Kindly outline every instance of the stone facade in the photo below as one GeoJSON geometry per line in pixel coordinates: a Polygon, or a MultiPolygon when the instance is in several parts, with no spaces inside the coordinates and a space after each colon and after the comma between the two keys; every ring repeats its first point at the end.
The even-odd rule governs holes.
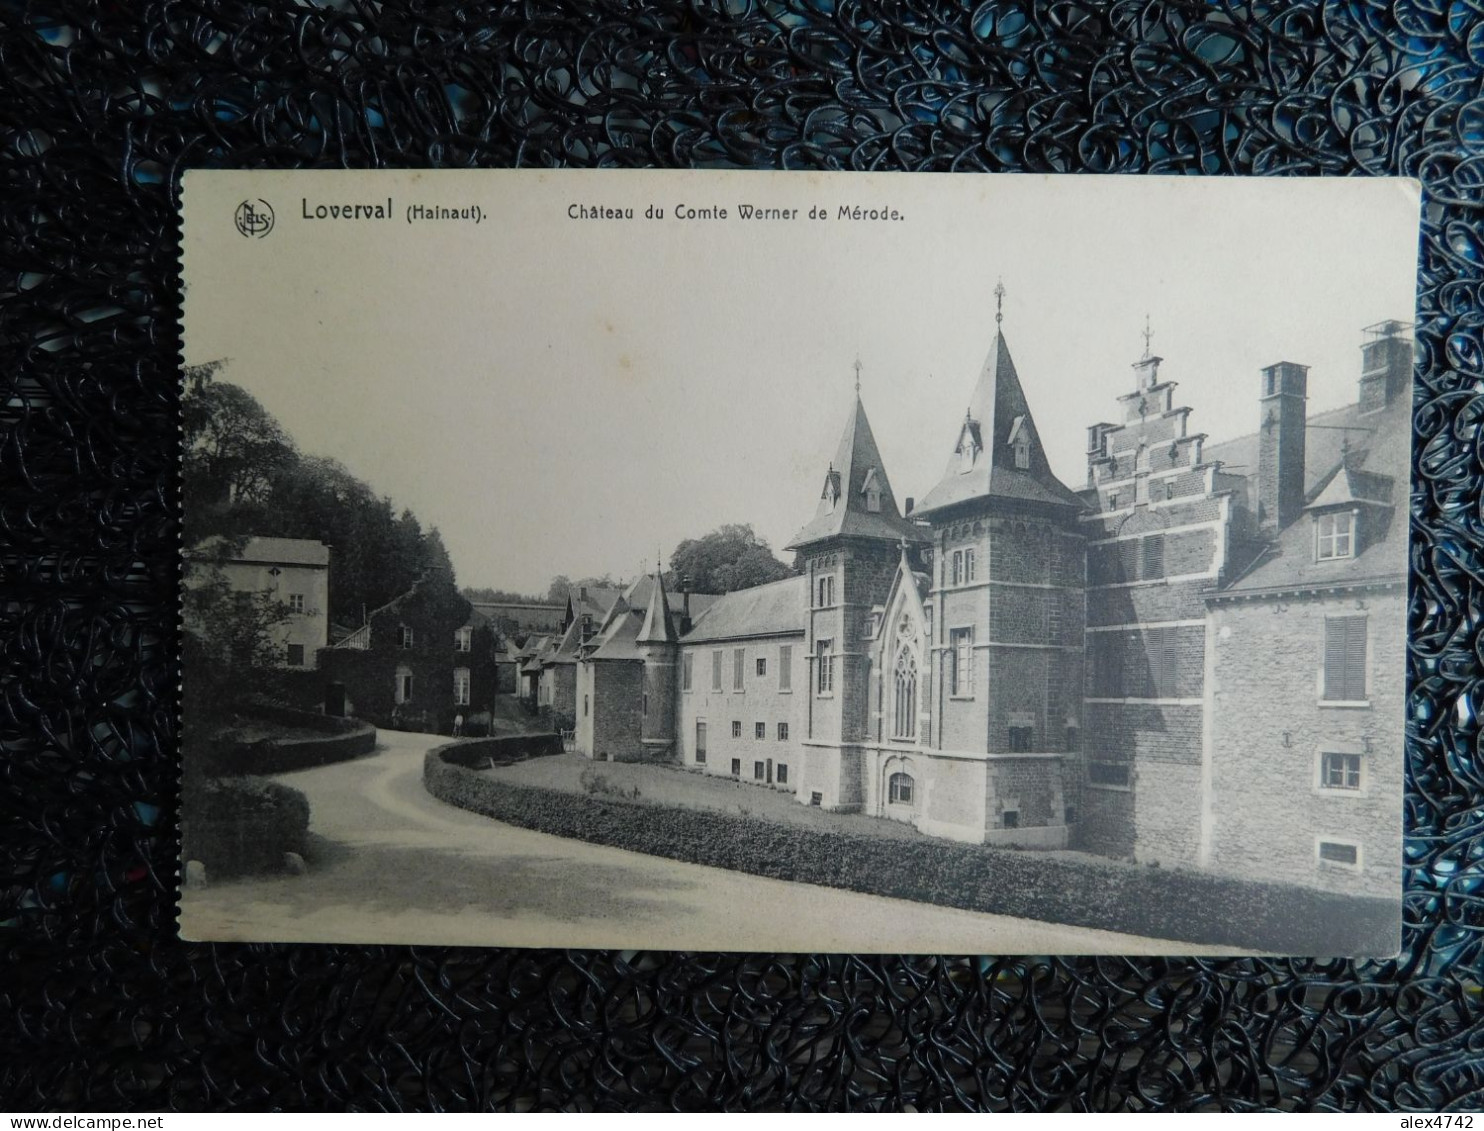
{"type": "Polygon", "coordinates": [[[460,595],[446,575],[433,574],[417,583],[412,589],[369,615],[367,623],[335,646],[319,651],[319,665],[327,680],[338,681],[346,686],[347,712],[386,728],[451,733],[456,716],[470,717],[490,707],[498,690],[495,630],[487,621],[476,622],[469,602],[460,595]]]}
{"type": "Polygon", "coordinates": [[[1359,403],[1316,424],[1305,419],[1306,367],[1283,361],[1259,372],[1253,435],[1211,446],[1148,353],[1133,366],[1132,390],[1117,398],[1119,421],[1088,428],[1086,487],[1074,493],[1052,475],[1003,335],[997,334],[942,477],[917,506],[898,507],[858,395],[810,520],[793,540],[797,577],[722,597],[679,631],[655,610],[668,608],[659,575],[627,589],[577,652],[574,687],[578,749],[597,759],[643,758],[795,793],[799,803],[907,822],[935,837],[1027,848],[1073,847],[1101,855],[1362,894],[1395,885],[1400,863],[1405,614],[1408,348],[1398,343],[1404,324],[1384,323],[1366,346],[1359,403]],[[1324,680],[1371,689],[1363,700],[1338,702],[1324,680]]]}
{"type": "Polygon", "coordinates": [[[688,768],[789,792],[797,791],[803,770],[802,743],[807,721],[808,685],[802,650],[803,635],[798,633],[740,640],[683,643],[680,650],[677,763],[688,768]],[[742,675],[740,688],[736,687],[738,670],[742,675]]]}

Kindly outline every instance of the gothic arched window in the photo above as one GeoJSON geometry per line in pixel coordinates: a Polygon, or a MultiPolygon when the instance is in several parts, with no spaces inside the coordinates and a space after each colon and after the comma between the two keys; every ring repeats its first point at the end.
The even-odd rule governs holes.
{"type": "Polygon", "coordinates": [[[916,657],[910,648],[904,647],[899,650],[893,674],[894,692],[893,738],[911,739],[916,737],[917,729],[918,673],[916,657]]]}

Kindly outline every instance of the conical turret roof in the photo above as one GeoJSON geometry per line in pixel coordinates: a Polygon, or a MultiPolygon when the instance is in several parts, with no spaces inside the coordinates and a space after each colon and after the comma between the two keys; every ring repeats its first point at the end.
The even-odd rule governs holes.
{"type": "Polygon", "coordinates": [[[898,542],[904,537],[910,542],[927,542],[926,534],[901,515],[858,391],[834,458],[829,465],[814,518],[799,531],[785,548],[793,549],[834,537],[878,538],[898,542]],[[872,499],[877,509],[871,510],[872,499]]]}
{"type": "Polygon", "coordinates": [[[943,476],[916,507],[916,515],[983,498],[993,497],[1082,508],[1082,501],[1053,475],[1003,333],[998,332],[978,379],[943,476]],[[1017,466],[1017,448],[1025,452],[1024,467],[1017,466]],[[965,449],[972,449],[972,455],[966,458],[965,449]]]}
{"type": "Polygon", "coordinates": [[[664,586],[662,575],[657,568],[653,576],[654,583],[637,640],[638,644],[673,643],[679,639],[669,607],[669,601],[664,586]]]}

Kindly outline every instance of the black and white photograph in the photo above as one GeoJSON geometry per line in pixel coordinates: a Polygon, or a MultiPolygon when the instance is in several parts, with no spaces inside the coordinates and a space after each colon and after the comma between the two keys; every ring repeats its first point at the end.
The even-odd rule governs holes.
{"type": "Polygon", "coordinates": [[[1414,181],[831,173],[188,171],[183,187],[181,935],[192,940],[885,953],[1392,956],[1400,946],[1411,415],[1419,189],[1414,181]]]}

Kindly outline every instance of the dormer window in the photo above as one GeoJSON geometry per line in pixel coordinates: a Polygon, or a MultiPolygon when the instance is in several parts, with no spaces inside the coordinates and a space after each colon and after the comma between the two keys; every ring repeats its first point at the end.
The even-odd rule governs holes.
{"type": "Polygon", "coordinates": [[[824,501],[826,513],[833,513],[841,493],[841,480],[840,473],[831,466],[827,474],[822,497],[824,501]]]}
{"type": "Polygon", "coordinates": [[[973,470],[977,454],[981,449],[977,423],[970,417],[966,415],[957,451],[960,457],[959,474],[967,473],[973,470]]]}
{"type": "Polygon", "coordinates": [[[862,489],[865,499],[867,512],[879,513],[881,508],[881,492],[879,480],[875,468],[869,468],[862,489]]]}
{"type": "Polygon", "coordinates": [[[1024,416],[1018,416],[1014,419],[1008,439],[1013,451],[1014,466],[1019,469],[1030,469],[1030,443],[1029,430],[1024,416]]]}
{"type": "Polygon", "coordinates": [[[1338,512],[1316,516],[1316,561],[1347,559],[1354,557],[1355,535],[1355,514],[1351,512],[1338,512]]]}

